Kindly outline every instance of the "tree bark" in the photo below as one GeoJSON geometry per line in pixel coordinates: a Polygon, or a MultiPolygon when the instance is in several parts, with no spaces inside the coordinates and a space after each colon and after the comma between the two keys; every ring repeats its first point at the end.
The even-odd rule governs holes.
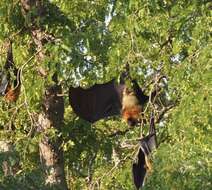
{"type": "MultiPolygon", "coordinates": [[[[44,96],[43,105],[43,112],[39,116],[38,122],[39,128],[43,135],[42,139],[39,144],[40,155],[43,168],[45,172],[46,176],[45,183],[53,189],[59,189],[64,190],[68,189],[65,177],[62,144],[62,139],[59,135],[63,124],[64,114],[64,101],[62,96],[58,96],[62,93],[62,89],[60,85],[55,84],[47,88],[44,96]],[[54,135],[49,134],[53,131],[56,132],[54,135]]],[[[45,53],[43,47],[45,44],[54,40],[54,37],[50,34],[46,33],[42,26],[42,22],[40,22],[45,16],[46,12],[43,0],[21,0],[22,12],[23,15],[26,19],[25,27],[27,28],[31,35],[35,45],[38,53],[37,58],[39,62],[44,60],[46,51],[45,53]]],[[[44,72],[40,72],[40,69],[38,69],[39,73],[43,75],[44,72]]]]}
{"type": "Polygon", "coordinates": [[[7,155],[7,159],[3,159],[2,165],[2,169],[5,177],[6,176],[13,175],[12,168],[8,161],[10,159],[8,158],[11,152],[14,151],[11,143],[4,141],[0,141],[0,155],[2,154],[7,155]]]}
{"type": "Polygon", "coordinates": [[[60,85],[55,84],[47,88],[44,96],[43,105],[43,112],[39,116],[39,130],[43,133],[43,137],[39,145],[40,154],[42,165],[46,175],[46,184],[52,188],[64,190],[68,189],[65,177],[64,166],[63,154],[62,145],[62,139],[60,136],[61,127],[63,126],[64,112],[64,102],[63,98],[60,94],[62,93],[62,89],[60,85]],[[55,131],[54,135],[49,135],[53,128],[54,132],[55,131]]]}
{"type": "Polygon", "coordinates": [[[15,149],[12,143],[5,140],[0,140],[0,156],[2,160],[1,165],[2,170],[5,177],[8,176],[13,176],[20,170],[19,159],[19,158],[15,156],[16,152],[15,153],[15,149]],[[11,163],[11,160],[13,160],[13,163],[11,163]]]}

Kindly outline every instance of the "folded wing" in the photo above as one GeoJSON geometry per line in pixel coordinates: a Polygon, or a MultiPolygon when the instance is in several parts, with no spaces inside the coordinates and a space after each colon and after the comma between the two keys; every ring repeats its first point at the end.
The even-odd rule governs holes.
{"type": "Polygon", "coordinates": [[[69,93],[69,100],[74,112],[82,118],[92,123],[100,119],[120,114],[121,110],[121,102],[124,85],[116,85],[114,80],[112,80],[104,84],[97,84],[88,89],[84,89],[80,87],[75,88],[71,87],[70,86],[69,93]]]}

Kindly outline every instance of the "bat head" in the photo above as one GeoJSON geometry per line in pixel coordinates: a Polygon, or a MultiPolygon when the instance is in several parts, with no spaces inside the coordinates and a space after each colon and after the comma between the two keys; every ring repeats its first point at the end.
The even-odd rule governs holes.
{"type": "Polygon", "coordinates": [[[123,92],[122,103],[122,118],[126,121],[128,125],[133,126],[137,125],[140,121],[141,111],[142,113],[142,108],[134,92],[129,90],[130,89],[125,88],[123,92]]]}
{"type": "Polygon", "coordinates": [[[140,105],[135,105],[132,107],[127,107],[122,110],[122,116],[123,120],[127,122],[128,125],[133,126],[137,125],[140,121],[140,114],[142,110],[140,105]]]}

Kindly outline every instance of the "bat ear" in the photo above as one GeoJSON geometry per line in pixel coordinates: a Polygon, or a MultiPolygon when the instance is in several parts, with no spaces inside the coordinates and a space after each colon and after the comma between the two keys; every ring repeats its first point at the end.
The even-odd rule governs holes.
{"type": "Polygon", "coordinates": [[[124,69],[124,70],[121,74],[119,78],[119,83],[125,85],[127,80],[130,79],[131,81],[130,72],[129,63],[126,63],[124,69]]]}
{"type": "Polygon", "coordinates": [[[129,95],[129,94],[133,92],[131,91],[130,90],[130,89],[126,87],[125,86],[123,93],[125,95],[129,95]]]}

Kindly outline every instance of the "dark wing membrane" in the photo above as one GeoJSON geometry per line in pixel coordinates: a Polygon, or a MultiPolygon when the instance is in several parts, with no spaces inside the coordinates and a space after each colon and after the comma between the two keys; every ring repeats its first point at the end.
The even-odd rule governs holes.
{"type": "Polygon", "coordinates": [[[143,186],[145,177],[147,173],[147,161],[144,157],[148,158],[148,156],[153,150],[157,148],[156,133],[154,121],[154,117],[153,113],[151,114],[150,123],[149,134],[145,137],[140,140],[140,143],[139,152],[137,156],[137,161],[133,163],[132,169],[133,171],[133,177],[134,183],[137,189],[138,189],[143,186]]]}
{"type": "Polygon", "coordinates": [[[143,186],[144,181],[147,171],[145,158],[145,154],[143,152],[141,148],[139,148],[139,151],[137,157],[137,161],[133,163],[132,170],[134,183],[137,189],[138,189],[143,186]]]}
{"type": "Polygon", "coordinates": [[[149,100],[149,96],[146,96],[142,90],[139,86],[136,80],[132,80],[133,86],[132,84],[133,91],[134,91],[136,96],[138,99],[140,104],[143,105],[149,100]]]}
{"type": "Polygon", "coordinates": [[[145,154],[146,155],[148,156],[155,148],[156,150],[157,145],[156,140],[156,135],[154,134],[150,134],[148,135],[141,140],[140,143],[141,148],[145,154]]]}
{"type": "Polygon", "coordinates": [[[123,87],[122,85],[116,85],[114,81],[115,80],[112,80],[107,83],[103,84],[97,84],[88,89],[84,89],[80,87],[76,88],[71,87],[69,90],[69,100],[74,112],[82,118],[92,123],[100,119],[110,116],[112,116],[120,114],[121,106],[121,99],[122,95],[123,87]]]}
{"type": "Polygon", "coordinates": [[[155,115],[151,114],[150,122],[149,133],[148,135],[141,139],[140,144],[141,147],[143,151],[146,155],[149,155],[153,150],[157,148],[157,144],[156,131],[154,121],[154,116],[155,115]]]}
{"type": "Polygon", "coordinates": [[[3,95],[4,96],[9,83],[8,77],[7,74],[3,73],[5,72],[0,72],[0,95],[3,95]]]}
{"type": "Polygon", "coordinates": [[[10,81],[11,76],[10,75],[10,71],[8,70],[12,69],[16,69],[14,64],[13,57],[12,47],[12,43],[11,40],[8,48],[6,61],[4,67],[2,71],[0,71],[0,95],[5,95],[10,81]]]}

